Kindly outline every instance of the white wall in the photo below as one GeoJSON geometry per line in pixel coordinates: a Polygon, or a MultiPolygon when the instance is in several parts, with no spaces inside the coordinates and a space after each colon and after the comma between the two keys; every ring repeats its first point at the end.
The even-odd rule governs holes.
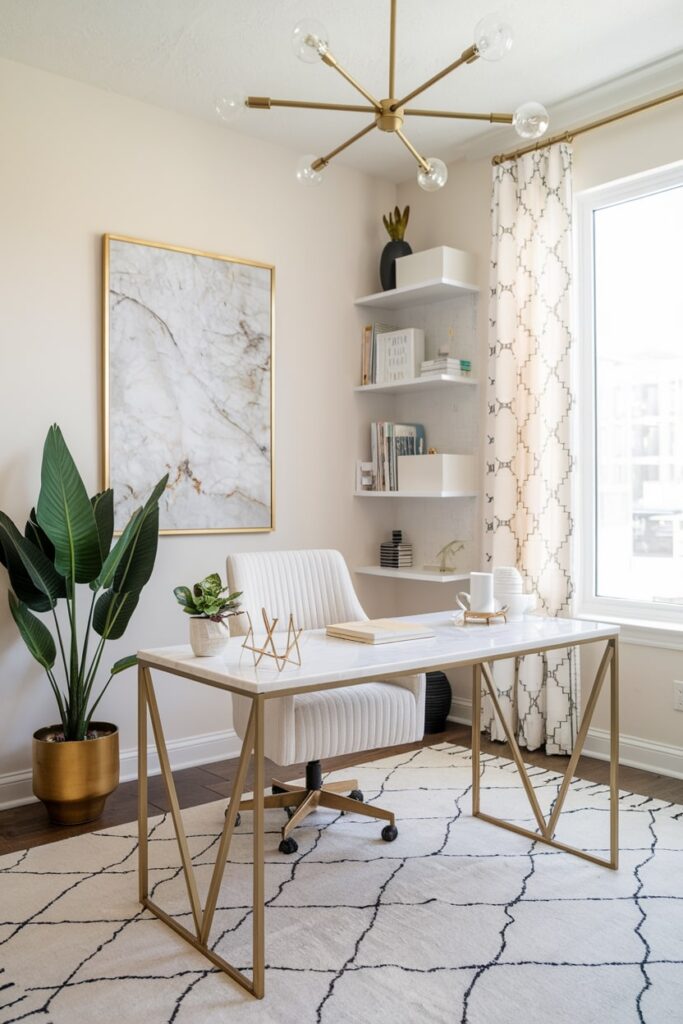
{"type": "MultiPolygon", "coordinates": [[[[683,715],[672,710],[672,679],[683,678],[683,652],[624,643],[621,655],[621,729],[625,759],[655,768],[683,772],[683,715]]],[[[482,298],[479,311],[480,376],[483,380],[486,354],[488,247],[490,232],[490,159],[456,162],[449,167],[449,184],[437,195],[424,195],[413,182],[399,187],[398,203],[411,203],[410,241],[415,249],[446,243],[485,254],[479,269],[482,298]]],[[[683,105],[676,101],[576,138],[574,145],[574,186],[575,192],[683,159],[683,105]]],[[[593,719],[597,730],[591,735],[592,750],[597,753],[605,752],[604,736],[598,731],[608,727],[608,707],[605,693],[593,719]]],[[[453,607],[453,594],[444,586],[434,596],[426,583],[415,594],[425,606],[453,607]]],[[[470,674],[460,673],[453,675],[456,709],[466,717],[470,691],[470,674]]],[[[599,652],[583,651],[584,686],[593,678],[599,652]]],[[[482,387],[480,411],[483,425],[484,391],[482,387]]]]}
{"type": "MultiPolygon", "coordinates": [[[[352,388],[359,372],[359,329],[352,297],[376,290],[379,253],[384,242],[380,214],[394,205],[396,187],[340,166],[331,167],[321,189],[303,190],[292,176],[297,154],[204,123],[11,62],[0,61],[0,121],[2,128],[0,251],[0,507],[22,524],[38,493],[41,447],[49,423],[59,422],[91,492],[100,488],[100,384],[101,234],[111,232],[269,262],[276,265],[276,531],[270,534],[160,538],[157,566],[124,639],[110,646],[111,661],[140,647],[185,641],[187,623],[173,599],[172,587],[224,569],[227,552],[246,549],[336,546],[352,564],[368,563],[381,531],[381,510],[362,507],[352,499],[354,458],[367,441],[358,437],[352,388]]],[[[5,571],[0,574],[0,802],[30,793],[31,732],[57,718],[48,682],[26,651],[8,614],[5,571]]],[[[192,738],[231,727],[230,704],[208,688],[195,695],[185,683],[161,676],[159,689],[169,738],[192,744],[192,738]]],[[[101,706],[101,717],[119,723],[124,751],[135,746],[135,679],[132,671],[115,679],[101,706]]],[[[358,589],[370,612],[381,612],[387,597],[359,577],[358,589]]]]}

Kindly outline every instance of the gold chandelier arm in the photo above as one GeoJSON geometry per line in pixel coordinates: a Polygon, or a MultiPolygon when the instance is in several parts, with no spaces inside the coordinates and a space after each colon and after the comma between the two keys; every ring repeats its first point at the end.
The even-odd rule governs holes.
{"type": "Polygon", "coordinates": [[[269,109],[278,107],[359,112],[375,113],[375,107],[368,105],[341,104],[291,100],[278,100],[267,97],[249,96],[244,104],[251,109],[269,109]]]}
{"type": "Polygon", "coordinates": [[[426,90],[456,69],[464,64],[470,64],[477,60],[479,56],[479,52],[475,44],[464,50],[458,59],[443,69],[427,81],[393,104],[391,108],[394,112],[397,108],[405,106],[407,102],[426,90]]]}
{"type": "Polygon", "coordinates": [[[430,171],[430,165],[421,155],[410,142],[401,130],[397,129],[395,133],[403,143],[416,160],[418,164],[424,172],[428,174],[430,171]]]}
{"type": "Polygon", "coordinates": [[[348,72],[343,68],[332,54],[329,51],[321,56],[323,62],[334,69],[372,104],[375,111],[379,113],[381,108],[378,100],[370,93],[348,72]]]}
{"type": "Polygon", "coordinates": [[[319,158],[311,164],[312,170],[317,171],[324,169],[328,164],[331,159],[373,130],[376,126],[376,122],[373,122],[331,151],[323,157],[319,158]]]}
{"type": "Polygon", "coordinates": [[[514,115],[502,113],[473,113],[424,109],[406,108],[403,114],[415,116],[443,118],[486,121],[490,123],[512,124],[514,115]]]}
{"type": "Polygon", "coordinates": [[[396,11],[397,0],[391,0],[390,21],[389,61],[388,97],[393,97],[395,92],[395,75],[396,53],[396,19],[397,9],[396,11]]]}

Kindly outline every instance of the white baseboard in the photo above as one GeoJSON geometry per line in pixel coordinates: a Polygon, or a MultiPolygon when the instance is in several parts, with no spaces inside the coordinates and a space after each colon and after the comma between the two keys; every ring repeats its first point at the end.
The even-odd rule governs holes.
{"type": "MultiPolygon", "coordinates": [[[[683,748],[637,737],[621,734],[619,760],[620,764],[676,778],[683,779],[683,748]]],[[[591,727],[588,732],[583,753],[587,756],[602,760],[609,760],[609,730],[591,727]]],[[[452,702],[448,720],[462,724],[471,725],[471,700],[455,697],[452,702]]]]}
{"type": "MultiPolygon", "coordinates": [[[[171,767],[176,770],[221,760],[239,755],[242,743],[233,729],[217,732],[203,734],[167,741],[167,746],[171,767]]],[[[36,800],[32,792],[32,769],[0,774],[0,810],[29,803],[36,800]]],[[[120,752],[120,782],[137,779],[137,748],[131,748],[120,752]]],[[[148,750],[148,771],[150,775],[160,774],[158,757],[154,745],[149,745],[148,750]]]]}

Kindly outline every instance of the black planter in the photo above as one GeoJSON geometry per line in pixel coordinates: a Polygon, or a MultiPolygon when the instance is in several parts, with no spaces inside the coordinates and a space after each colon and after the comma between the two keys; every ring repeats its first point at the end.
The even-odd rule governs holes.
{"type": "Polygon", "coordinates": [[[412,250],[409,244],[404,240],[391,240],[385,246],[381,254],[380,267],[380,279],[383,290],[389,290],[396,288],[396,273],[395,262],[397,258],[412,254],[412,250]]]}
{"type": "Polygon", "coordinates": [[[426,672],[425,719],[425,733],[429,734],[443,732],[446,727],[446,721],[451,705],[452,696],[450,683],[444,673],[439,671],[426,672]]]}

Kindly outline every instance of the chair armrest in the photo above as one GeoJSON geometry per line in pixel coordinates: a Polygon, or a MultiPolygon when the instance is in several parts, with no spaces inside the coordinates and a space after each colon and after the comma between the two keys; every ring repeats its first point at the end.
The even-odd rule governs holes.
{"type": "Polygon", "coordinates": [[[418,674],[399,676],[377,681],[393,685],[399,686],[412,692],[415,698],[416,704],[416,735],[413,737],[415,741],[423,739],[424,733],[425,711],[426,679],[426,673],[420,673],[418,674]]]}

